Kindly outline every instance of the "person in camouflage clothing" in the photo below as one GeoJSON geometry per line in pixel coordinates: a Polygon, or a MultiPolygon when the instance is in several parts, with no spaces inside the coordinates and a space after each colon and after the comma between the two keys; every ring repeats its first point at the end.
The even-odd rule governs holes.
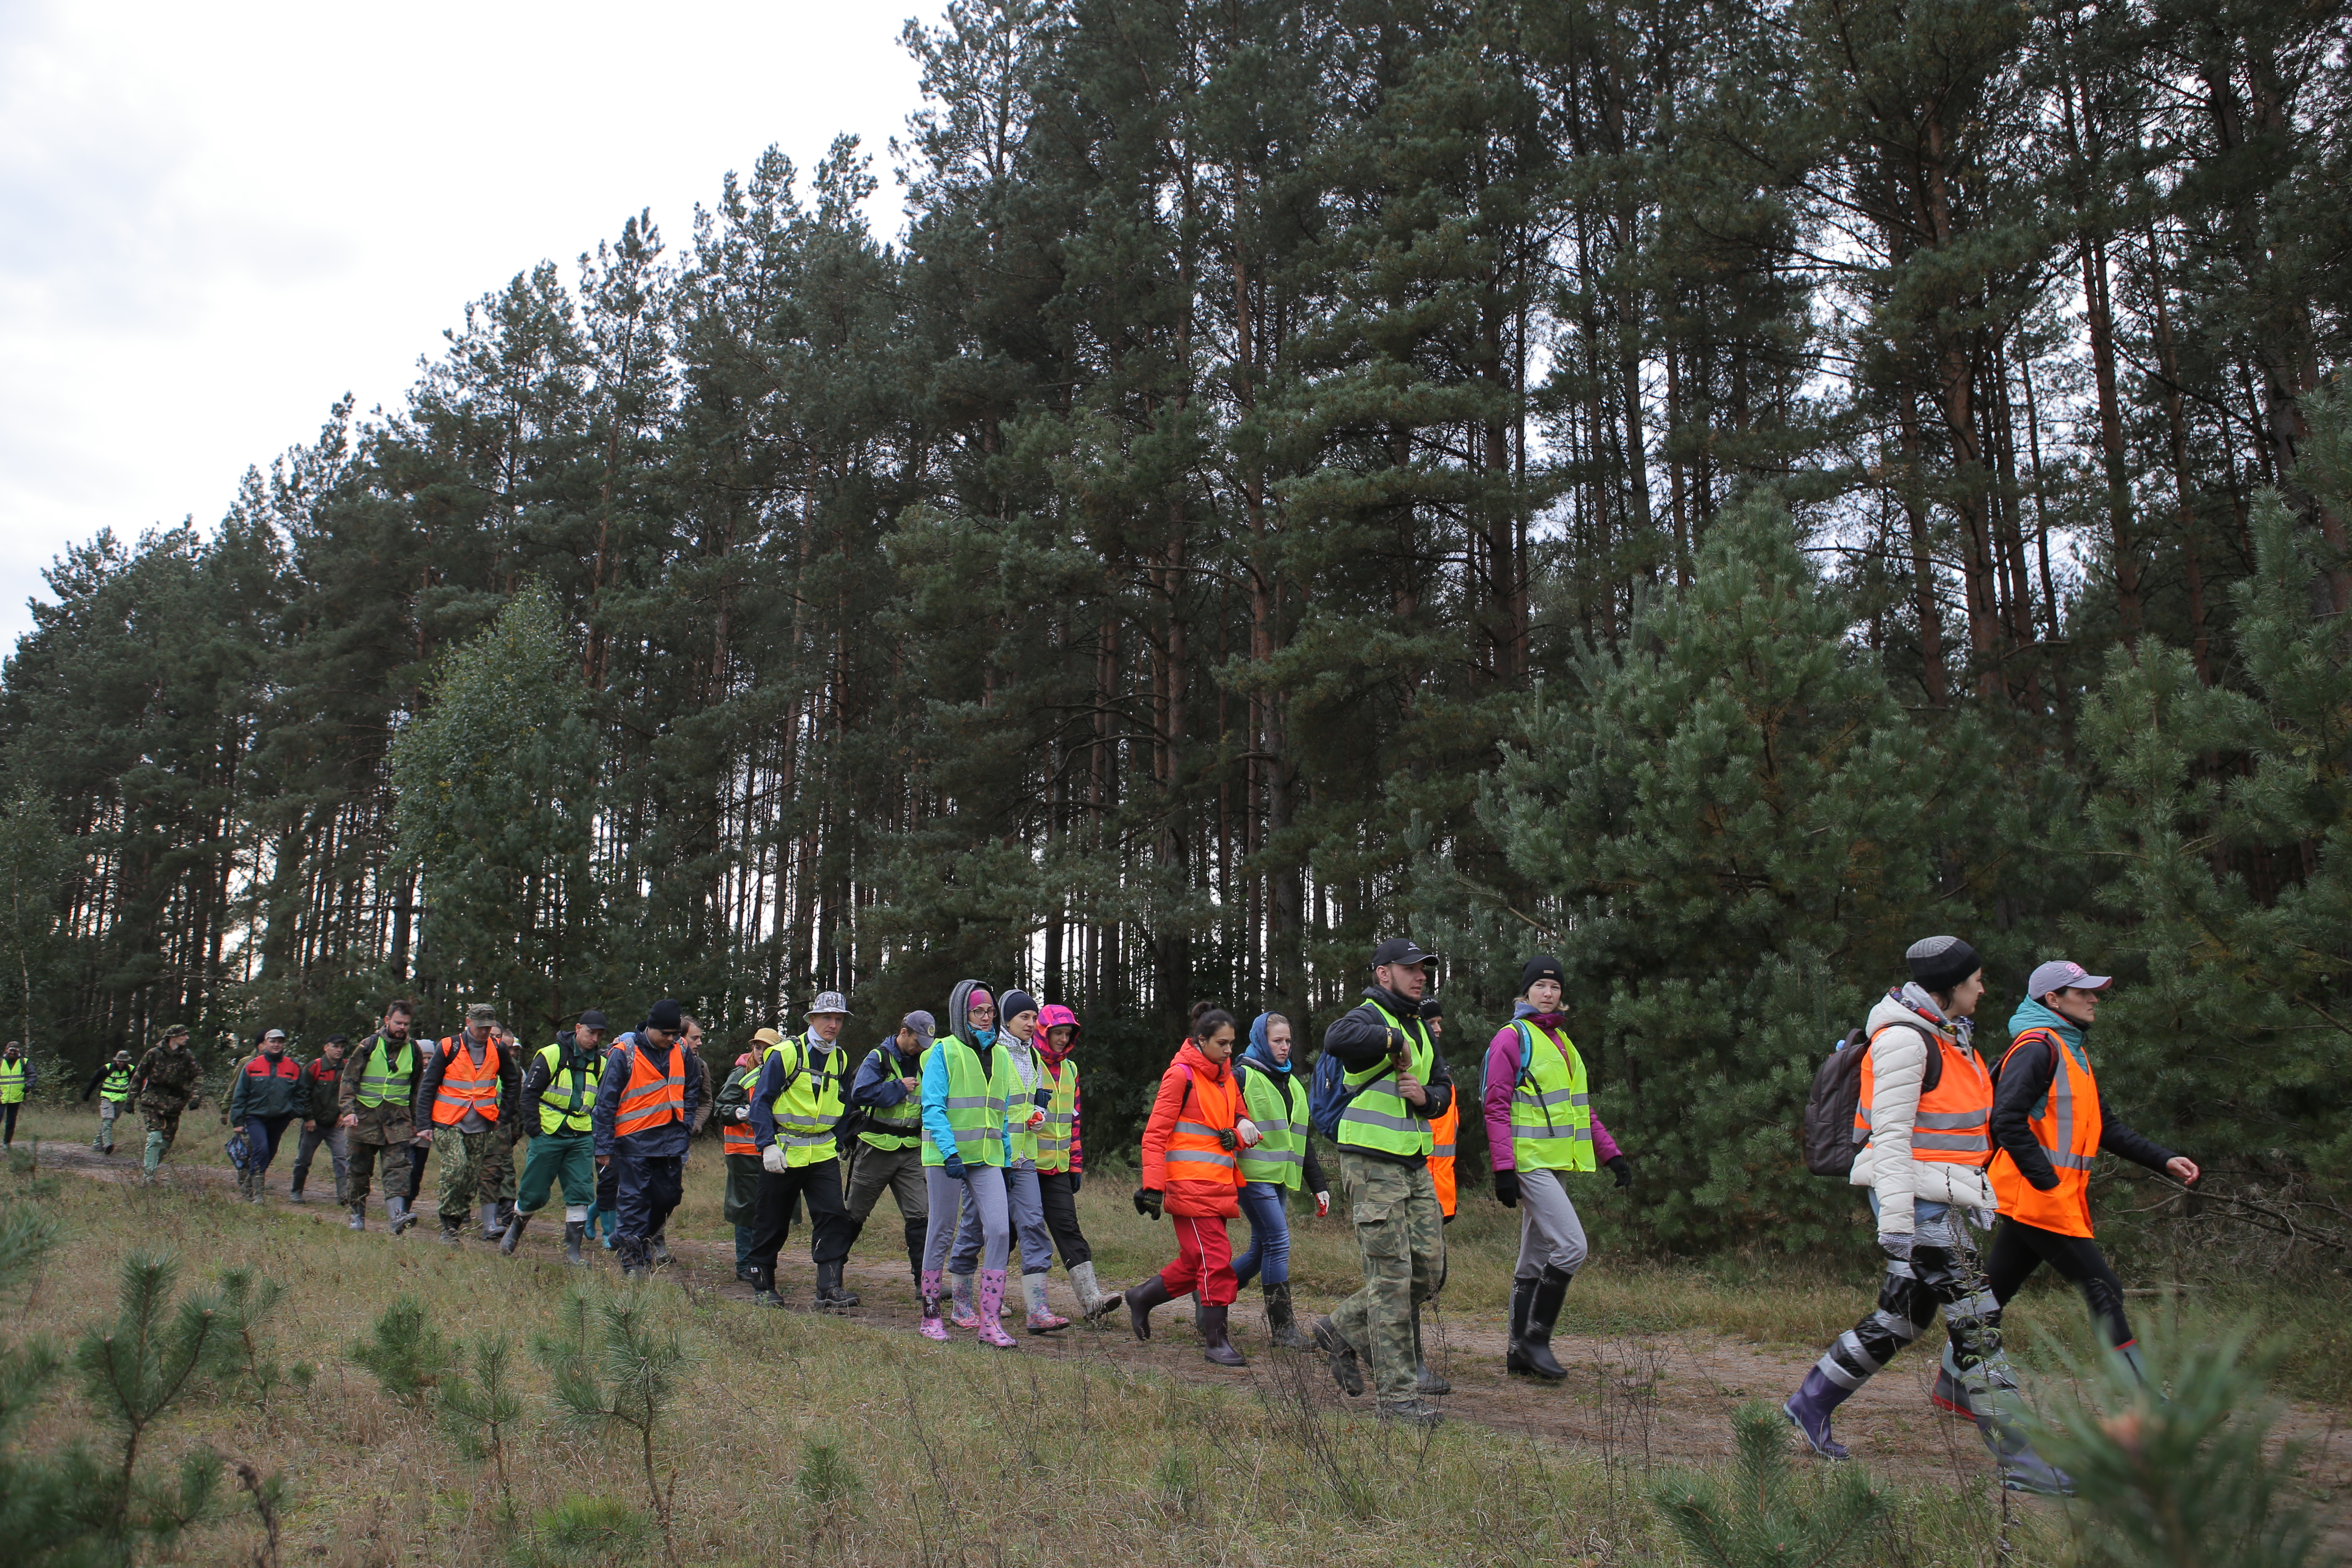
{"type": "Polygon", "coordinates": [[[201,1068],[188,1044],[189,1032],[184,1025],[167,1028],[162,1042],[146,1052],[134,1073],[133,1089],[146,1129],[142,1179],[152,1182],[162,1161],[175,1140],[181,1114],[199,1103],[202,1077],[201,1068]]]}
{"type": "Polygon", "coordinates": [[[387,1003],[378,1030],[362,1042],[341,1075],[337,1088],[340,1123],[349,1138],[347,1194],[351,1230],[362,1230],[371,1176],[379,1163],[383,1165],[387,1215],[395,1237],[414,1222],[408,1194],[412,1173],[411,1151],[415,1140],[413,1102],[422,1066],[421,1051],[410,1038],[414,1007],[407,1000],[387,1003]]]}

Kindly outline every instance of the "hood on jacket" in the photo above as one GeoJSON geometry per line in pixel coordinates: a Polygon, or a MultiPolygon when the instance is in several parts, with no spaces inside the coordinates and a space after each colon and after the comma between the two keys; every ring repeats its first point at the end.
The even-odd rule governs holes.
{"type": "Polygon", "coordinates": [[[1297,1045],[1294,1037],[1291,1061],[1278,1063],[1272,1058],[1267,1022],[1275,1016],[1269,1013],[1260,1013],[1250,1025],[1248,1045],[1242,1058],[1268,1072],[1287,1074],[1291,1071],[1297,1057],[1297,1045]]]}
{"type": "Polygon", "coordinates": [[[1037,1055],[1058,1071],[1060,1065],[1073,1054],[1082,1033],[1082,1026],[1074,1011],[1063,1004],[1045,1005],[1040,1011],[1039,1023],[1033,1037],[1033,1047],[1037,1055]],[[1074,1030],[1068,1048],[1057,1050],[1050,1044],[1051,1030],[1057,1026],[1068,1026],[1074,1030]]]}
{"type": "Polygon", "coordinates": [[[2084,1026],[2058,1014],[2038,1000],[2029,998],[2021,1002],[2008,1022],[2011,1038],[2028,1029],[2040,1027],[2053,1029],[2079,1054],[2084,1054],[2085,1031],[2084,1026]]]}
{"type": "Polygon", "coordinates": [[[1522,999],[1514,1003],[1513,1022],[1528,1019],[1547,1029],[1556,1029],[1564,1026],[1567,1017],[1563,1009],[1539,1013],[1534,1005],[1522,999]]]}
{"type": "Polygon", "coordinates": [[[987,984],[975,979],[967,979],[958,983],[951,993],[948,1010],[950,1029],[957,1039],[969,1047],[978,1049],[980,1044],[968,1021],[968,1002],[974,991],[991,991],[987,984]]]}
{"type": "Polygon", "coordinates": [[[1191,1038],[1187,1037],[1179,1047],[1173,1062],[1189,1067],[1195,1075],[1207,1079],[1211,1083],[1222,1083],[1230,1069],[1231,1062],[1212,1063],[1191,1038]]]}
{"type": "Polygon", "coordinates": [[[1956,1043],[1964,1049],[1973,1049],[1973,1020],[1945,1018],[1927,994],[1916,990],[1916,982],[1903,986],[1893,988],[1878,999],[1865,1018],[1865,1033],[1872,1036],[1893,1024],[1904,1024],[1925,1028],[1956,1043]]]}

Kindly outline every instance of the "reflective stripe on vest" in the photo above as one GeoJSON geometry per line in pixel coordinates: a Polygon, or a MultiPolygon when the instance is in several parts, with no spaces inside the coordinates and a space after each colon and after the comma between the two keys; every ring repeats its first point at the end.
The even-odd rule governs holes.
{"type": "Polygon", "coordinates": [[[1219,1081],[1205,1078],[1187,1064],[1173,1064],[1169,1071],[1183,1074],[1187,1084],[1164,1150],[1165,1180],[1170,1189],[1185,1181],[1226,1189],[1238,1184],[1238,1157],[1221,1147],[1220,1133],[1233,1133],[1241,1110],[1241,1096],[1229,1066],[1219,1081]],[[1188,1106],[1195,1115],[1185,1116],[1188,1106]]]}
{"type": "Polygon", "coordinates": [[[99,1091],[101,1099],[120,1103],[127,1100],[132,1078],[132,1070],[129,1068],[119,1068],[110,1070],[102,1083],[99,1091]]]}
{"type": "Polygon", "coordinates": [[[768,1047],[767,1059],[779,1058],[791,1049],[798,1056],[796,1063],[772,1100],[771,1110],[776,1122],[776,1143],[786,1151],[788,1166],[797,1167],[835,1157],[835,1130],[841,1119],[843,1105],[842,1067],[846,1052],[806,1035],[768,1047]]]}
{"type": "MultiPolygon", "coordinates": [[[[1994,1099],[1990,1077],[1982,1061],[1937,1032],[1928,1037],[1942,1057],[1937,1088],[1920,1096],[1914,1121],[1912,1158],[1922,1161],[1983,1165],[1990,1154],[1990,1118],[1994,1099]]],[[[1864,1057],[1861,1067],[1854,1131],[1857,1146],[1872,1142],[1874,1051],[1864,1057]]],[[[1888,1029],[1910,1027],[1895,1023],[1871,1037],[1871,1045],[1888,1029]]]]}
{"type": "MultiPolygon", "coordinates": [[[[755,1157],[760,1153],[751,1121],[744,1120],[724,1121],[721,1125],[722,1148],[725,1154],[755,1157]]],[[[733,1068],[722,1086],[721,1100],[739,1087],[745,1090],[746,1101],[759,1070],[759,1065],[756,1061],[750,1066],[733,1068]]]]}
{"type": "Polygon", "coordinates": [[[1240,1153],[1240,1170],[1244,1182],[1262,1182],[1290,1189],[1301,1187],[1304,1177],[1304,1152],[1308,1128],[1306,1097],[1302,1086],[1288,1085],[1297,1092],[1286,1096],[1284,1083],[1276,1081],[1277,1075],[1253,1065],[1248,1072],[1240,1074],[1245,1112],[1264,1135],[1262,1143],[1240,1153]]]}
{"type": "Polygon", "coordinates": [[[393,1044],[379,1033],[362,1058],[362,1073],[353,1098],[358,1106],[373,1109],[388,1103],[406,1103],[414,1069],[413,1043],[405,1040],[398,1042],[397,1057],[386,1058],[386,1047],[393,1044]]]}
{"type": "Polygon", "coordinates": [[[0,1103],[22,1103],[25,1098],[28,1061],[21,1058],[12,1062],[0,1058],[0,1103]]]}
{"type": "Polygon", "coordinates": [[[1077,1098],[1078,1073],[1074,1062],[1065,1058],[1057,1072],[1050,1068],[1040,1055],[1037,1059],[1047,1086],[1046,1124],[1036,1133],[1036,1167],[1040,1173],[1066,1173],[1070,1169],[1077,1098]]]}
{"type": "Polygon", "coordinates": [[[540,1129],[541,1133],[583,1132],[593,1129],[593,1106],[602,1072],[602,1058],[594,1058],[587,1069],[578,1066],[558,1069],[562,1049],[559,1041],[541,1048],[537,1054],[551,1076],[540,1099],[540,1129]]]}
{"type": "MultiPolygon", "coordinates": [[[[1401,1155],[1429,1154],[1433,1143],[1427,1119],[1415,1113],[1398,1090],[1395,1068],[1385,1058],[1359,1073],[1349,1072],[1344,1079],[1354,1095],[1339,1118],[1337,1142],[1343,1147],[1360,1147],[1401,1155]]],[[[1425,1084],[1436,1054],[1419,1018],[1402,1025],[1375,1000],[1368,998],[1360,1005],[1374,1011],[1388,1026],[1405,1035],[1410,1046],[1409,1066],[1412,1076],[1425,1084]]]]}
{"type": "Polygon", "coordinates": [[[1515,1169],[1591,1172],[1597,1169],[1586,1067],[1570,1037],[1538,1026],[1522,1017],[1513,1023],[1522,1047],[1522,1064],[1510,1103],[1512,1146],[1515,1169]]]}
{"type": "Polygon", "coordinates": [[[921,1137],[919,1088],[920,1073],[929,1047],[919,1054],[910,1075],[889,1070],[897,1054],[886,1047],[878,1047],[866,1058],[868,1063],[881,1062],[887,1077],[915,1076],[918,1079],[918,1089],[889,1107],[865,1106],[866,1123],[858,1131],[860,1141],[880,1152],[898,1152],[916,1147],[921,1137]]]}
{"type": "Polygon", "coordinates": [[[2028,1123],[2059,1180],[2057,1186],[2047,1193],[2035,1189],[2005,1150],[1997,1153],[1989,1169],[2000,1213],[2021,1223],[2061,1234],[2088,1238],[2093,1236],[2088,1203],[2088,1179],[2105,1128],[2095,1079],[2089,1067],[2055,1031],[2046,1028],[2027,1029],[2013,1040],[2010,1054],[2030,1038],[2041,1038],[2052,1047],[2054,1058],[2050,1089],[2028,1123]]]}
{"type": "Polygon", "coordinates": [[[1458,1197],[1454,1156],[1459,1121],[1460,1102],[1457,1095],[1449,1104],[1444,1114],[1432,1122],[1433,1151],[1428,1163],[1442,1215],[1451,1217],[1456,1211],[1458,1197]]]}
{"type": "MultiPolygon", "coordinates": [[[[683,1045],[671,1045],[667,1068],[655,1065],[642,1043],[635,1042],[614,1048],[627,1052],[630,1070],[615,1105],[614,1136],[629,1136],[684,1119],[685,1059],[683,1045]]],[[[611,1059],[608,1055],[606,1070],[610,1070],[611,1059]]]]}
{"type": "MultiPolygon", "coordinates": [[[[978,1052],[955,1036],[940,1037],[932,1050],[946,1052],[947,1093],[942,1104],[955,1144],[953,1152],[967,1165],[1004,1166],[1007,1158],[1004,1133],[1005,1110],[1013,1089],[1012,1068],[1002,1048],[992,1051],[989,1072],[983,1075],[978,1052]]],[[[939,1149],[926,1126],[922,1147],[922,1163],[928,1166],[943,1165],[946,1152],[939,1149]]]]}
{"type": "Polygon", "coordinates": [[[436,1125],[457,1126],[469,1110],[479,1113],[486,1121],[495,1123],[499,1117],[500,1049],[495,1037],[484,1039],[480,1062],[475,1063],[469,1045],[462,1036],[444,1039],[439,1043],[444,1063],[443,1076],[437,1087],[430,1118],[436,1125]]]}

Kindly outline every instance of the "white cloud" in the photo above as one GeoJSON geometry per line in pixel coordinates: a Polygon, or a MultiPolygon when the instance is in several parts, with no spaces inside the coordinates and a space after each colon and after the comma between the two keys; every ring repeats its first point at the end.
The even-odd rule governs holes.
{"type": "MultiPolygon", "coordinates": [[[[109,526],[126,535],[190,515],[207,525],[224,511],[245,468],[315,436],[331,400],[349,389],[365,408],[396,402],[467,302],[544,258],[563,267],[648,206],[675,251],[689,238],[691,210],[772,142],[809,170],[838,131],[859,133],[883,170],[886,142],[917,101],[916,69],[896,43],[902,17],[889,9],[797,1],[677,0],[652,6],[600,0],[412,0],[390,8],[236,0],[204,6],[139,0],[9,0],[0,5],[0,647],[25,630],[40,569],[68,543],[109,526]]],[[[877,223],[896,220],[886,176],[877,223]]]]}

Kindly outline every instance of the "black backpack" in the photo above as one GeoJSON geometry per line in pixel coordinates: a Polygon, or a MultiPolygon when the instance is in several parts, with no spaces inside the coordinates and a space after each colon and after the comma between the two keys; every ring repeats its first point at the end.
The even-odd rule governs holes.
{"type": "MultiPolygon", "coordinates": [[[[1861,1068],[1869,1047],[1864,1028],[1851,1029],[1819,1068],[1802,1114],[1801,1139],[1807,1169],[1815,1175],[1848,1180],[1860,1146],[1856,1140],[1854,1123],[1859,1111],[1861,1068]]],[[[1932,1036],[1920,1093],[1932,1093],[1940,1081],[1943,1054],[1932,1036]]]]}

